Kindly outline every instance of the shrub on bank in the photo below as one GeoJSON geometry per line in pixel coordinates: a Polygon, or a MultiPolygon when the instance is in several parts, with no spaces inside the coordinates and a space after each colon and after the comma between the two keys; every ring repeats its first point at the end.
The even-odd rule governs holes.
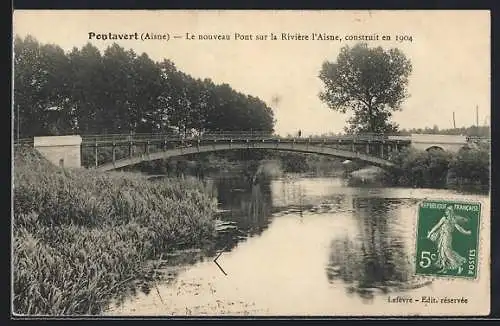
{"type": "Polygon", "coordinates": [[[413,149],[406,149],[398,153],[394,153],[391,159],[399,168],[385,175],[385,181],[390,184],[402,186],[437,188],[441,188],[457,186],[480,185],[485,186],[489,186],[490,168],[490,153],[488,148],[479,147],[475,148],[462,149],[457,153],[451,153],[437,150],[427,151],[420,151],[413,149]]]}
{"type": "Polygon", "coordinates": [[[457,186],[468,185],[476,185],[489,186],[490,180],[490,149],[487,147],[480,147],[460,151],[453,159],[450,163],[450,174],[449,183],[457,186]]]}
{"type": "Polygon", "coordinates": [[[149,259],[158,258],[161,254],[173,249],[196,246],[214,235],[214,218],[216,202],[202,183],[191,179],[166,179],[154,182],[130,173],[102,173],[86,170],[62,170],[43,160],[34,150],[24,150],[16,152],[14,175],[14,312],[22,314],[95,314],[102,310],[111,299],[149,272],[145,268],[149,259]]]}

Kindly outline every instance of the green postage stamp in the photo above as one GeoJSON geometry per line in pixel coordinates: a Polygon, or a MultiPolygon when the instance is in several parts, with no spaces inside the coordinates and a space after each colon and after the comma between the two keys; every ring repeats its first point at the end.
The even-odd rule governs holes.
{"type": "Polygon", "coordinates": [[[418,208],[418,214],[416,244],[416,274],[424,275],[456,277],[475,279],[477,276],[478,258],[479,224],[481,212],[481,204],[477,202],[470,202],[430,200],[421,202],[418,208]]]}

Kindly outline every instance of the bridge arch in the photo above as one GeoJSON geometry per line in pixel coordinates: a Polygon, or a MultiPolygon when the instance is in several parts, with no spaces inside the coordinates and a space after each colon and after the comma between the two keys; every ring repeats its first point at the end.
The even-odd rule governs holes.
{"type": "Polygon", "coordinates": [[[445,151],[443,147],[437,145],[433,145],[425,149],[428,152],[435,151],[439,151],[443,152],[445,151]]]}
{"type": "Polygon", "coordinates": [[[141,162],[150,161],[167,158],[192,154],[221,151],[243,149],[265,149],[316,154],[331,156],[352,160],[357,160],[364,161],[378,167],[387,168],[395,167],[393,163],[385,159],[367,154],[337,149],[335,148],[301,143],[259,142],[254,143],[216,143],[197,146],[169,149],[164,151],[145,154],[123,159],[108,163],[103,164],[95,168],[97,171],[107,171],[137,164],[141,162]]]}

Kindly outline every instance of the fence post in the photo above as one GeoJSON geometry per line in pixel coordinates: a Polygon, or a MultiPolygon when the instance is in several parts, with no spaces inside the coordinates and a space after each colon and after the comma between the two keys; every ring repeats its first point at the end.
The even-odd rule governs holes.
{"type": "Polygon", "coordinates": [[[98,165],[98,145],[97,140],[96,138],[95,145],[95,167],[99,166],[98,165]]]}

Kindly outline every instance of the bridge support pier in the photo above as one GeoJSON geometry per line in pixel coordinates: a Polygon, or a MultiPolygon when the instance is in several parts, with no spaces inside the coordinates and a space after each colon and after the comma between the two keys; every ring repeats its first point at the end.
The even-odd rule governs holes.
{"type": "Polygon", "coordinates": [[[366,154],[370,154],[370,144],[369,141],[366,145],[366,154]]]}

